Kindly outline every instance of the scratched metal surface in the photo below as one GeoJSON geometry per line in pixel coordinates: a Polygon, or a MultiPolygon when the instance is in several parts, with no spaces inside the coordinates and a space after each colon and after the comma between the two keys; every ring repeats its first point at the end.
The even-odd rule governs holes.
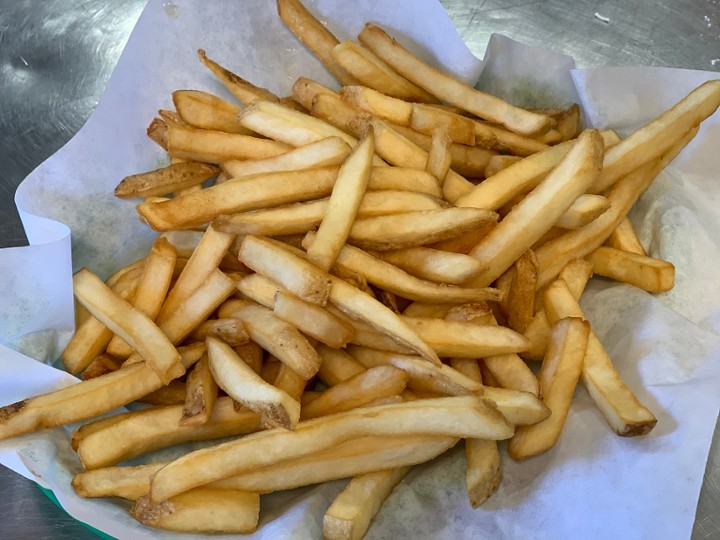
{"type": "MultiPolygon", "coordinates": [[[[12,201],[15,188],[32,169],[62,146],[82,125],[95,106],[145,1],[79,0],[0,0],[0,248],[26,244],[12,201]]],[[[482,57],[491,33],[502,33],[528,44],[547,47],[574,56],[579,67],[622,65],[668,66],[720,71],[720,0],[556,0],[538,1],[516,0],[441,0],[473,53],[482,57]]],[[[34,484],[0,466],[0,539],[83,539],[96,537],[47,500],[34,484]]],[[[720,424],[716,428],[692,535],[694,539],[720,538],[720,424]]]]}

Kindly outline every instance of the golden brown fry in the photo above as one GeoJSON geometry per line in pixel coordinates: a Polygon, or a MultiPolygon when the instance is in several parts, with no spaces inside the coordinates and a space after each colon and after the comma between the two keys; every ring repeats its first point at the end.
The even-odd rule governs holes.
{"type": "Polygon", "coordinates": [[[346,380],[365,371],[365,367],[357,361],[344,350],[332,348],[321,344],[317,349],[321,359],[321,364],[318,372],[318,376],[323,383],[329,387],[335,386],[341,382],[346,380]]]}
{"type": "Polygon", "coordinates": [[[532,250],[527,250],[513,265],[514,273],[508,293],[507,300],[508,307],[506,311],[507,315],[508,326],[519,333],[524,333],[533,317],[535,310],[535,293],[537,278],[537,260],[532,250]]]}
{"type": "MultiPolygon", "coordinates": [[[[591,330],[582,369],[582,381],[596,405],[612,429],[620,436],[639,436],[649,433],[657,423],[657,419],[638,399],[624,382],[595,333],[591,330]]],[[[548,321],[552,324],[563,318],[570,317],[584,318],[584,314],[563,279],[558,279],[549,285],[546,290],[544,300],[548,321]]]]}
{"type": "Polygon", "coordinates": [[[354,107],[341,99],[338,95],[330,94],[318,94],[313,99],[312,106],[310,110],[313,116],[319,118],[337,128],[359,139],[364,137],[367,132],[371,117],[368,113],[354,107]]]}
{"type": "Polygon", "coordinates": [[[431,136],[436,129],[440,129],[446,132],[451,141],[471,146],[475,146],[475,122],[469,118],[440,109],[419,104],[414,104],[412,114],[409,126],[416,131],[431,136]]]}
{"type": "Polygon", "coordinates": [[[305,110],[309,111],[312,107],[313,100],[317,94],[325,94],[336,95],[338,93],[311,79],[304,77],[300,77],[294,82],[292,90],[292,96],[295,101],[301,105],[305,110]]]}
{"type": "Polygon", "coordinates": [[[164,121],[159,118],[153,118],[146,130],[148,137],[159,145],[162,149],[167,150],[167,137],[168,125],[164,121]]]}
{"type": "Polygon", "coordinates": [[[85,380],[93,378],[115,371],[121,367],[122,360],[115,357],[109,354],[101,354],[94,359],[82,372],[82,379],[85,380]]]}
{"type": "Polygon", "coordinates": [[[273,308],[275,316],[293,325],[304,333],[333,348],[340,348],[345,346],[352,338],[354,334],[354,328],[320,307],[278,290],[275,295],[273,308]]]}
{"type": "Polygon", "coordinates": [[[218,391],[218,386],[212,374],[207,356],[204,356],[193,368],[187,376],[187,393],[179,424],[181,426],[206,423],[211,418],[217,397],[218,391]]]}
{"type": "Polygon", "coordinates": [[[179,381],[171,381],[170,383],[138,399],[139,402],[151,405],[162,406],[183,404],[187,398],[187,387],[185,382],[179,381]]]}
{"type": "Polygon", "coordinates": [[[609,201],[604,197],[599,195],[583,194],[577,198],[567,211],[563,214],[557,222],[555,226],[567,229],[577,229],[589,223],[605,212],[610,206],[609,201]]]}
{"type": "Polygon", "coordinates": [[[219,339],[231,347],[236,347],[244,345],[248,343],[249,339],[247,332],[241,322],[234,319],[212,319],[203,323],[194,330],[190,336],[191,340],[203,342],[208,337],[213,337],[219,339]]]}
{"type": "Polygon", "coordinates": [[[526,157],[548,149],[548,144],[537,139],[515,133],[487,123],[479,122],[474,123],[476,137],[483,135],[487,138],[486,132],[489,132],[492,141],[489,146],[501,152],[507,153],[518,156],[526,157]]]}
{"type": "Polygon", "coordinates": [[[242,108],[224,100],[212,94],[196,90],[179,90],[172,93],[173,102],[181,119],[192,127],[246,135],[253,135],[254,133],[241,126],[237,117],[242,108]]]}
{"type": "Polygon", "coordinates": [[[513,164],[521,160],[522,158],[518,156],[500,155],[494,155],[489,158],[487,166],[486,165],[484,176],[487,178],[494,175],[513,164]]]}
{"type": "Polygon", "coordinates": [[[650,292],[666,292],[674,287],[675,266],[667,261],[633,253],[614,248],[601,246],[588,255],[587,259],[593,266],[593,273],[626,283],[650,292]]]}
{"type": "Polygon", "coordinates": [[[446,102],[459,107],[485,119],[501,124],[518,133],[529,135],[543,132],[551,126],[552,121],[549,117],[524,110],[513,106],[496,97],[483,93],[433,68],[416,57],[378,27],[368,23],[358,37],[361,43],[371,50],[399,73],[420,87],[446,102]]]}
{"type": "Polygon", "coordinates": [[[625,217],[616,227],[605,242],[607,246],[618,249],[641,255],[648,255],[639,239],[629,218],[625,217]]]}
{"type": "Polygon", "coordinates": [[[550,449],[558,440],[567,416],[575,389],[581,374],[590,332],[590,324],[579,318],[565,318],[554,323],[547,352],[538,376],[543,403],[551,410],[551,416],[535,425],[519,427],[508,445],[508,452],[513,459],[522,460],[550,449]]]}
{"type": "Polygon", "coordinates": [[[412,103],[395,98],[368,87],[362,86],[345,86],[340,91],[340,95],[343,100],[377,117],[392,123],[404,126],[408,126],[412,115],[413,107],[412,103]]]}
{"type": "Polygon", "coordinates": [[[482,270],[482,264],[476,259],[463,254],[444,251],[423,247],[416,247],[399,250],[378,252],[377,256],[383,260],[396,266],[417,277],[437,282],[459,285],[479,274],[482,270]]]}
{"type": "Polygon", "coordinates": [[[436,178],[440,185],[442,185],[451,165],[452,157],[450,149],[451,145],[451,140],[443,129],[437,129],[432,132],[432,137],[431,146],[428,152],[428,157],[425,169],[436,178]]]}
{"type": "Polygon", "coordinates": [[[240,102],[245,105],[249,105],[253,100],[260,99],[271,101],[278,101],[278,97],[267,89],[259,87],[243,79],[237,75],[208,58],[204,50],[198,49],[197,53],[201,61],[240,102]]]}
{"type": "Polygon", "coordinates": [[[170,165],[154,171],[129,176],[123,179],[115,189],[115,196],[122,198],[161,196],[196,185],[201,184],[218,173],[217,167],[206,163],[184,162],[170,165]]]}

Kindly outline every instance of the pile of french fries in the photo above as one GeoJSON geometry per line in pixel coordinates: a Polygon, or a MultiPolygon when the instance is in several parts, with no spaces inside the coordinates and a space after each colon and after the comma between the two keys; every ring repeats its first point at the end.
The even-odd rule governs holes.
{"type": "Polygon", "coordinates": [[[72,444],[85,470],[73,479],[73,488],[83,497],[120,497],[134,502],[131,515],[148,526],[178,531],[248,533],[259,525],[260,494],[342,478],[353,478],[325,512],[323,533],[329,539],[362,538],[385,499],[413,466],[435,458],[465,439],[468,501],[476,508],[495,492],[503,476],[497,441],[508,440],[508,455],[519,461],[549,450],[560,437],[578,380],[584,385],[611,429],[621,436],[646,435],[658,421],[621,378],[577,303],[593,273],[657,293],[673,288],[674,265],[647,255],[626,215],[657,174],[680,152],[720,103],[720,81],[707,82],[652,122],[622,140],[614,131],[580,130],[578,106],[563,110],[525,110],[474,89],[418,59],[377,26],[366,24],[357,41],[340,42],[296,0],[277,0],[280,18],[344,85],[338,92],[306,78],[297,79],[291,96],[281,98],[242,79],[199,51],[200,59],[240,102],[235,104],[201,90],[179,90],[172,95],[175,110],[162,110],[147,132],[173,159],[168,167],[124,178],[116,188],[117,197],[138,199],[139,218],[160,233],[146,257],[119,270],[104,282],[86,268],[74,275],[78,329],[62,357],[68,371],[85,379],[76,385],[0,408],[0,439],[86,420],[138,400],[149,406],[88,422],[73,433],[72,444]],[[119,467],[122,462],[174,444],[226,439],[166,463],[119,467]]]}

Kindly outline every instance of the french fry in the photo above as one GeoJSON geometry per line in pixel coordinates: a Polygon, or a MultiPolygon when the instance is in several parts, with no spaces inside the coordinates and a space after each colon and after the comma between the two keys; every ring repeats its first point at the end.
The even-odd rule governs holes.
{"type": "Polygon", "coordinates": [[[377,514],[385,500],[396,486],[410,472],[410,467],[402,467],[393,469],[371,473],[354,477],[341,493],[335,498],[323,517],[323,537],[328,540],[355,540],[363,538],[373,518],[377,514]]]}
{"type": "Polygon", "coordinates": [[[318,94],[313,99],[312,105],[310,110],[312,115],[353,136],[359,139],[364,137],[367,131],[371,116],[367,113],[350,105],[341,99],[338,95],[330,94],[318,94]]]}
{"type": "Polygon", "coordinates": [[[168,126],[161,118],[153,118],[153,119],[146,129],[146,133],[150,139],[157,143],[162,149],[167,150],[167,136],[168,126]]]}
{"type": "Polygon", "coordinates": [[[164,504],[154,505],[145,498],[140,498],[130,510],[131,515],[141,523],[154,528],[190,533],[250,533],[256,530],[259,519],[260,502],[258,494],[239,490],[207,487],[202,487],[176,496],[164,504]]]}
{"type": "Polygon", "coordinates": [[[484,175],[486,179],[494,175],[513,164],[521,160],[522,158],[518,156],[500,155],[494,155],[489,158],[487,166],[486,166],[484,175]]]}
{"type": "Polygon", "coordinates": [[[174,104],[182,120],[188,124],[197,128],[247,135],[253,135],[254,133],[246,129],[239,123],[237,116],[241,111],[240,107],[209,93],[196,90],[179,90],[172,93],[174,104]]]}
{"type": "Polygon", "coordinates": [[[320,360],[316,352],[301,333],[294,327],[274,316],[270,310],[261,306],[242,301],[235,300],[225,303],[220,311],[221,317],[232,317],[240,319],[245,325],[252,340],[258,344],[296,372],[306,380],[314,376],[319,367],[320,360]]]}
{"type": "Polygon", "coordinates": [[[282,461],[309,455],[359,437],[381,435],[428,435],[501,439],[512,437],[513,429],[499,412],[480,399],[472,396],[463,396],[359,409],[302,422],[292,431],[274,429],[210,448],[192,452],[174,461],[156,473],[151,482],[150,501],[158,503],[195,487],[282,461]],[[447,422],[449,416],[454,419],[447,422]]]}
{"type": "MultiPolygon", "coordinates": [[[[416,192],[430,195],[439,199],[443,196],[440,188],[436,179],[422,169],[418,169],[399,167],[373,167],[368,184],[368,190],[395,190],[416,192]]],[[[406,211],[410,210],[409,205],[406,211]]]]}
{"type": "Polygon", "coordinates": [[[273,308],[275,316],[293,325],[304,333],[333,348],[340,348],[345,346],[352,338],[354,334],[354,328],[321,308],[279,290],[275,295],[273,308]]]}
{"type": "Polygon", "coordinates": [[[564,318],[554,324],[547,352],[538,377],[543,402],[552,413],[549,417],[534,425],[518,427],[508,446],[508,452],[513,459],[521,460],[548,450],[557,442],[566,419],[575,389],[581,374],[590,332],[590,324],[579,318],[564,318]]]}
{"type": "Polygon", "coordinates": [[[72,486],[78,495],[85,498],[118,497],[133,501],[148,494],[151,476],[166,464],[166,462],[161,462],[127,467],[109,467],[80,472],[73,477],[72,486]]]}
{"type": "Polygon", "coordinates": [[[192,368],[187,377],[187,395],[179,422],[180,426],[206,423],[211,418],[217,397],[218,391],[218,386],[212,374],[207,356],[205,356],[192,368]]]}
{"type": "Polygon", "coordinates": [[[377,256],[383,260],[417,277],[437,282],[459,285],[479,274],[482,270],[482,264],[476,259],[460,253],[453,253],[425,247],[416,247],[399,250],[378,252],[377,256]]]}
{"type": "Polygon", "coordinates": [[[593,265],[593,273],[632,285],[650,292],[664,292],[674,288],[675,267],[670,262],[609,247],[601,246],[587,256],[587,260],[593,265]]]}
{"type": "Polygon", "coordinates": [[[537,139],[515,133],[487,123],[479,122],[474,123],[476,137],[483,135],[487,138],[489,138],[486,134],[488,131],[493,138],[490,147],[502,152],[518,156],[526,157],[548,149],[548,144],[537,139]]]}
{"type": "Polygon", "coordinates": [[[340,166],[347,156],[350,150],[346,142],[337,137],[329,137],[307,145],[298,147],[283,154],[270,158],[254,160],[230,160],[222,163],[222,168],[230,178],[273,172],[340,166]]]}
{"type": "Polygon", "coordinates": [[[161,196],[196,185],[201,184],[219,172],[216,166],[205,163],[185,162],[175,164],[153,171],[129,176],[123,179],[115,189],[115,196],[122,198],[161,196]]]}
{"type": "Polygon", "coordinates": [[[555,225],[565,229],[577,229],[589,223],[605,212],[610,206],[609,201],[604,197],[599,195],[583,194],[577,198],[573,204],[568,209],[560,218],[555,225]]]}
{"type": "Polygon", "coordinates": [[[618,249],[641,255],[647,255],[646,251],[638,238],[631,221],[625,216],[620,222],[613,231],[605,242],[607,246],[618,249]]]}
{"type": "Polygon", "coordinates": [[[398,395],[404,390],[408,380],[408,375],[402,370],[389,365],[370,368],[338,383],[322,393],[310,403],[304,405],[301,414],[302,420],[343,412],[360,407],[378,399],[398,395]]]}
{"type": "Polygon", "coordinates": [[[469,118],[442,110],[437,108],[427,106],[420,104],[413,105],[412,114],[409,126],[416,131],[431,136],[436,129],[440,129],[446,131],[448,137],[454,142],[471,146],[475,146],[475,122],[469,118]]]}
{"type": "Polygon", "coordinates": [[[233,399],[262,416],[263,420],[274,427],[281,427],[285,429],[293,429],[300,418],[300,403],[282,390],[265,382],[226,344],[217,339],[210,337],[206,340],[208,351],[209,367],[217,384],[233,399]]]}
{"type": "Polygon", "coordinates": [[[138,399],[138,401],[149,405],[162,406],[184,404],[187,399],[187,389],[186,382],[175,380],[138,399]]]}
{"type": "Polygon", "coordinates": [[[82,372],[82,379],[85,380],[93,378],[115,371],[121,367],[122,360],[115,357],[109,354],[101,354],[94,359],[82,372]]]}
{"type": "Polygon", "coordinates": [[[524,333],[534,315],[535,309],[534,303],[537,278],[537,260],[531,249],[518,258],[513,267],[514,271],[507,297],[507,318],[508,326],[519,333],[524,333]]]}
{"type": "MultiPolygon", "coordinates": [[[[581,378],[592,399],[612,429],[620,436],[638,436],[648,434],[657,423],[657,419],[638,399],[622,379],[595,333],[591,331],[589,336],[587,349],[583,362],[581,378]]],[[[563,280],[559,279],[550,284],[546,289],[544,300],[548,320],[552,325],[558,320],[568,317],[578,317],[584,319],[584,314],[563,280]]]]}
{"type": "Polygon", "coordinates": [[[274,382],[274,386],[284,391],[298,402],[305,389],[307,381],[297,373],[285,364],[281,364],[274,382]]]}
{"type": "Polygon", "coordinates": [[[203,323],[194,330],[190,335],[190,339],[197,341],[204,342],[207,337],[213,337],[219,339],[233,348],[244,345],[248,343],[249,337],[243,326],[239,321],[232,319],[212,319],[203,323]]]}
{"type": "Polygon", "coordinates": [[[278,97],[267,89],[259,87],[243,79],[234,73],[223,67],[208,57],[203,49],[198,49],[197,54],[201,61],[220,81],[228,90],[232,94],[244,105],[248,105],[253,101],[259,99],[270,101],[278,101],[278,97]]]}
{"type": "Polygon", "coordinates": [[[452,157],[450,150],[451,141],[446,132],[441,129],[435,129],[432,134],[432,139],[425,170],[434,176],[441,185],[443,184],[451,165],[452,157]]]}
{"type": "Polygon", "coordinates": [[[447,208],[437,210],[419,211],[400,214],[356,219],[350,231],[349,242],[361,248],[382,251],[400,249],[433,243],[456,237],[470,231],[484,226],[497,220],[497,213],[473,208],[447,208]]]}
{"type": "Polygon", "coordinates": [[[262,159],[281,155],[292,148],[281,142],[256,137],[248,135],[211,130],[170,126],[167,133],[168,147],[168,152],[171,156],[187,160],[215,164],[234,159],[262,159]]]}
{"type": "Polygon", "coordinates": [[[319,21],[315,18],[299,0],[277,0],[278,15],[288,28],[322,63],[342,84],[355,84],[355,79],[337,63],[332,54],[333,49],[339,42],[335,36],[319,21]]]}
{"type": "Polygon", "coordinates": [[[324,94],[336,95],[338,93],[311,79],[300,77],[294,82],[292,90],[292,96],[295,101],[301,105],[305,110],[310,111],[312,107],[313,100],[315,96],[321,93],[324,94]]]}
{"type": "Polygon", "coordinates": [[[576,145],[571,149],[561,163],[521,202],[511,210],[489,234],[471,251],[470,255],[489,265],[489,269],[472,280],[473,285],[486,286],[496,279],[525,251],[548,230],[582,193],[592,184],[599,173],[603,150],[603,142],[598,132],[590,130],[581,134],[576,145]]]}
{"type": "Polygon", "coordinates": [[[368,48],[404,77],[443,101],[468,111],[480,117],[505,126],[512,131],[527,135],[541,133],[551,127],[552,121],[549,117],[517,108],[498,98],[478,91],[426,64],[404,48],[377,26],[367,23],[358,37],[362,44],[368,48]]]}
{"type": "Polygon", "coordinates": [[[371,51],[359,44],[351,41],[344,41],[333,48],[331,52],[332,57],[343,69],[354,77],[357,82],[352,84],[360,84],[374,89],[392,97],[410,101],[433,102],[437,101],[431,94],[420,88],[399,74],[379,58],[371,51]]]}
{"type": "Polygon", "coordinates": [[[137,208],[139,214],[153,229],[161,231],[199,225],[210,222],[219,215],[271,207],[282,204],[316,199],[329,196],[337,176],[337,168],[331,167],[319,169],[279,172],[255,175],[213,186],[202,191],[165,201],[140,203],[137,208]]]}
{"type": "Polygon", "coordinates": [[[377,117],[392,123],[404,126],[409,126],[413,108],[412,103],[395,98],[368,87],[362,86],[345,86],[340,91],[340,95],[343,100],[377,117]]]}
{"type": "Polygon", "coordinates": [[[309,257],[316,265],[328,271],[333,265],[339,253],[346,241],[361,204],[369,179],[374,149],[374,138],[371,131],[353,150],[341,167],[320,226],[315,234],[312,243],[305,248],[309,257]]]}
{"type": "Polygon", "coordinates": [[[260,374],[262,366],[264,353],[262,348],[256,343],[251,341],[246,344],[234,347],[235,353],[256,373],[260,374]]]}
{"type": "Polygon", "coordinates": [[[328,347],[329,346],[320,345],[317,350],[321,360],[318,376],[325,385],[332,387],[365,371],[365,367],[357,361],[344,350],[328,347]]]}
{"type": "Polygon", "coordinates": [[[489,223],[484,226],[470,231],[460,236],[431,244],[428,247],[439,250],[454,253],[468,254],[492,229],[495,225],[494,221],[493,223],[489,223]]]}

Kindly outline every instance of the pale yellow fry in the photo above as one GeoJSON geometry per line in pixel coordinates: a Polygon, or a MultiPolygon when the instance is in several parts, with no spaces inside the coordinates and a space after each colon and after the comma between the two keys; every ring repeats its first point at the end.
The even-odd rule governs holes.
{"type": "Polygon", "coordinates": [[[233,348],[244,345],[248,343],[249,337],[241,322],[234,319],[212,319],[203,323],[194,330],[190,336],[191,340],[204,342],[207,337],[213,337],[219,339],[233,348]]]}
{"type": "Polygon", "coordinates": [[[263,173],[320,168],[324,167],[339,166],[346,158],[350,150],[346,142],[337,137],[330,137],[298,147],[283,154],[265,159],[251,160],[230,160],[222,163],[222,168],[229,177],[233,178],[263,173]]]}
{"type": "Polygon", "coordinates": [[[324,450],[355,438],[373,435],[432,435],[499,439],[510,438],[514,430],[499,412],[479,398],[472,396],[464,396],[389,405],[372,408],[364,408],[301,422],[294,431],[270,430],[213,447],[189,453],[169,464],[154,475],[151,484],[150,497],[153,502],[162,502],[179,493],[230,476],[324,450]]]}
{"type": "Polygon", "coordinates": [[[445,131],[452,142],[473,146],[476,144],[475,139],[475,122],[469,118],[440,109],[419,104],[414,104],[413,110],[409,126],[416,131],[428,135],[432,135],[435,130],[438,129],[445,131]]]}
{"type": "Polygon", "coordinates": [[[470,282],[478,286],[486,286],[496,279],[524,252],[529,248],[548,230],[571,205],[578,196],[584,193],[595,180],[599,172],[603,153],[603,143],[598,131],[588,130],[579,137],[577,143],[554,170],[527,196],[505,216],[497,226],[471,251],[470,255],[489,265],[489,269],[470,282]]]}
{"type": "Polygon", "coordinates": [[[371,131],[353,150],[341,167],[324,216],[311,244],[307,248],[307,252],[310,259],[324,270],[329,270],[333,265],[339,253],[346,241],[359,210],[369,179],[374,149],[374,138],[371,131]]]}
{"type": "Polygon", "coordinates": [[[528,135],[541,133],[551,126],[552,120],[546,116],[521,109],[493,96],[479,91],[449,76],[421,61],[378,27],[368,23],[358,37],[361,43],[371,50],[400,74],[445,102],[459,107],[481,117],[502,125],[513,131],[528,135]]]}
{"type": "Polygon", "coordinates": [[[279,290],[275,294],[273,310],[277,317],[293,325],[304,333],[325,344],[335,348],[342,348],[353,338],[354,330],[352,326],[344,322],[317,305],[306,302],[294,296],[279,290]]]}
{"type": "Polygon", "coordinates": [[[217,397],[218,391],[218,386],[210,369],[208,358],[205,355],[193,368],[187,376],[187,394],[179,423],[180,426],[206,423],[211,418],[217,397]]]}
{"type": "Polygon", "coordinates": [[[538,376],[541,389],[542,400],[551,412],[551,416],[535,425],[518,427],[508,446],[508,452],[513,459],[521,460],[548,450],[557,442],[564,425],[571,403],[574,392],[582,371],[582,367],[587,348],[590,329],[589,323],[579,318],[565,318],[554,323],[547,352],[538,376]]]}
{"type": "Polygon", "coordinates": [[[412,103],[395,98],[368,87],[362,86],[345,86],[340,91],[340,95],[343,100],[377,117],[398,125],[408,126],[412,115],[413,107],[412,103]]]}
{"type": "MultiPolygon", "coordinates": [[[[638,399],[622,379],[595,333],[591,330],[582,369],[582,381],[596,405],[612,429],[620,436],[636,436],[648,434],[657,423],[657,419],[638,399]]],[[[563,318],[570,317],[585,318],[580,306],[573,297],[564,280],[558,279],[547,287],[544,300],[548,321],[552,324],[563,318]]]]}
{"type": "Polygon", "coordinates": [[[673,264],[667,261],[609,247],[601,246],[587,256],[587,260],[593,265],[593,273],[638,287],[649,292],[666,292],[674,287],[675,268],[673,264]]]}
{"type": "Polygon", "coordinates": [[[625,217],[616,227],[605,242],[606,246],[642,255],[648,255],[639,239],[629,218],[625,217]]]}
{"type": "Polygon", "coordinates": [[[142,524],[155,528],[186,533],[235,533],[239,534],[255,532],[259,520],[260,502],[259,494],[232,489],[209,487],[201,487],[176,496],[166,503],[154,505],[146,498],[138,499],[130,511],[131,515],[142,524]]]}
{"type": "Polygon", "coordinates": [[[453,253],[425,247],[416,247],[399,250],[378,252],[377,256],[383,260],[396,266],[415,276],[432,281],[458,285],[472,278],[481,272],[483,268],[481,263],[476,259],[460,253],[453,253]]]}
{"type": "Polygon", "coordinates": [[[264,420],[274,427],[281,427],[285,429],[293,429],[300,418],[300,403],[285,392],[265,382],[226,344],[214,338],[206,339],[208,351],[209,365],[218,386],[236,401],[261,415],[264,420]]]}
{"type": "Polygon", "coordinates": [[[367,131],[371,116],[367,113],[349,104],[341,99],[338,95],[324,94],[319,94],[314,97],[310,111],[312,115],[359,139],[363,138],[367,131]]]}
{"type": "Polygon", "coordinates": [[[335,498],[323,517],[323,537],[328,540],[359,540],[363,538],[369,527],[370,523],[392,491],[410,471],[410,467],[401,467],[393,469],[371,473],[354,477],[341,493],[335,498]]]}
{"type": "Polygon", "coordinates": [[[494,155],[496,156],[491,156],[485,169],[485,173],[484,175],[486,179],[498,173],[504,169],[523,159],[522,157],[505,155],[494,155]]]}
{"type": "Polygon", "coordinates": [[[579,196],[566,212],[557,220],[556,226],[566,229],[577,229],[589,223],[601,215],[609,209],[610,205],[609,201],[605,197],[598,195],[584,194],[579,196]]]}
{"type": "Polygon", "coordinates": [[[239,122],[237,116],[241,111],[241,107],[226,101],[212,94],[196,90],[179,90],[172,93],[174,105],[183,121],[192,126],[199,128],[246,135],[253,135],[254,133],[246,129],[239,122]]]}
{"type": "Polygon", "coordinates": [[[194,162],[184,162],[170,165],[150,172],[133,175],[126,177],[119,183],[114,192],[116,197],[125,198],[159,196],[201,184],[217,174],[219,170],[214,165],[194,162]]]}
{"type": "Polygon", "coordinates": [[[351,41],[344,41],[334,47],[331,53],[334,60],[357,80],[359,84],[372,88],[389,96],[410,101],[433,102],[438,102],[432,95],[401,76],[371,51],[358,43],[351,41]]]}
{"type": "Polygon", "coordinates": [[[199,192],[160,202],[146,202],[138,205],[137,210],[143,220],[155,230],[166,231],[171,229],[199,225],[209,222],[220,215],[272,207],[282,204],[316,199],[329,196],[337,176],[337,167],[269,173],[256,175],[227,182],[204,189],[199,192]]]}
{"type": "Polygon", "coordinates": [[[86,269],[82,269],[73,276],[73,287],[75,296],[91,314],[126,342],[143,358],[165,384],[185,373],[185,369],[180,362],[180,355],[167,337],[149,317],[118,296],[96,276],[86,269]]]}
{"type": "Polygon", "coordinates": [[[292,98],[303,107],[307,111],[311,110],[313,101],[316,95],[323,94],[337,95],[338,93],[311,79],[300,77],[294,82],[292,90],[292,98]]]}
{"type": "Polygon", "coordinates": [[[408,376],[403,370],[387,365],[370,368],[342,381],[321,393],[318,397],[311,402],[303,406],[301,417],[303,420],[351,410],[368,404],[373,401],[392,396],[398,395],[404,390],[408,380],[408,376]]]}
{"type": "Polygon", "coordinates": [[[442,185],[451,165],[452,157],[450,152],[451,140],[447,134],[443,129],[435,129],[432,134],[432,140],[425,169],[429,173],[433,175],[438,181],[442,185]]]}
{"type": "Polygon", "coordinates": [[[294,327],[274,316],[272,311],[264,307],[246,302],[235,300],[224,304],[220,311],[221,317],[232,317],[240,319],[245,325],[251,338],[262,347],[305,379],[310,379],[318,370],[320,363],[320,358],[304,336],[294,327]]]}
{"type": "Polygon", "coordinates": [[[693,129],[715,112],[720,104],[720,80],[713,80],[700,85],[679,102],[643,127],[634,132],[608,152],[604,160],[602,172],[592,188],[593,193],[603,193],[622,177],[646,163],[659,157],[680,142],[686,132],[693,129]]]}
{"type": "Polygon", "coordinates": [[[277,0],[278,15],[290,30],[322,63],[342,84],[355,84],[355,80],[351,75],[338,65],[332,55],[332,50],[339,42],[335,36],[319,21],[311,13],[299,0],[277,0]]]}
{"type": "Polygon", "coordinates": [[[320,367],[318,372],[318,376],[325,385],[331,387],[358,374],[363,372],[366,368],[352,357],[346,351],[329,347],[321,344],[317,349],[321,359],[320,367]]]}
{"type": "Polygon", "coordinates": [[[200,49],[197,52],[201,61],[242,104],[247,105],[254,100],[261,99],[271,101],[276,101],[280,98],[265,88],[259,87],[242,78],[208,58],[204,50],[200,49]]]}
{"type": "Polygon", "coordinates": [[[307,381],[286,364],[281,364],[274,382],[274,386],[284,391],[298,402],[305,389],[307,381]]]}

